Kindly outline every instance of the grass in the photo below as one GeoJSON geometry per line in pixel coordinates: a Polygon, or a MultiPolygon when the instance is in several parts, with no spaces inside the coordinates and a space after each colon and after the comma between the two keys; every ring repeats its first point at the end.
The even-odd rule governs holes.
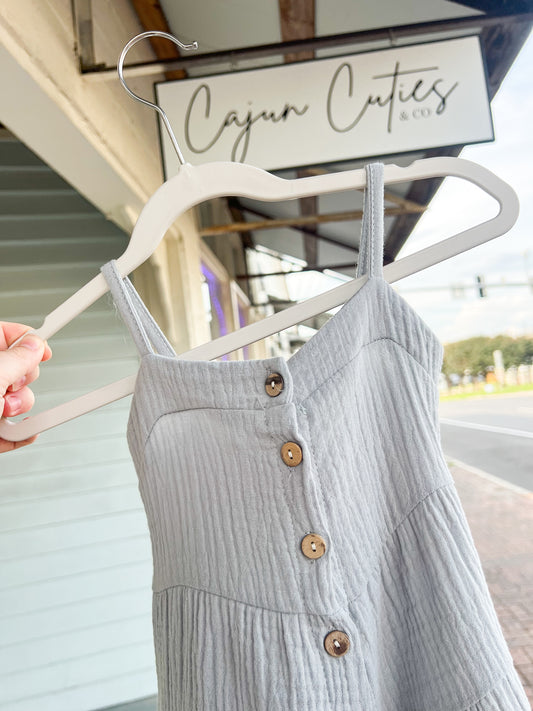
{"type": "Polygon", "coordinates": [[[533,383],[527,384],[508,386],[502,386],[494,384],[492,392],[486,392],[484,388],[486,384],[482,383],[465,386],[456,386],[457,391],[446,395],[440,394],[440,401],[444,402],[448,401],[461,400],[474,397],[483,397],[488,398],[496,395],[529,392],[533,392],[533,383]],[[470,388],[467,392],[460,392],[459,389],[470,388]]]}

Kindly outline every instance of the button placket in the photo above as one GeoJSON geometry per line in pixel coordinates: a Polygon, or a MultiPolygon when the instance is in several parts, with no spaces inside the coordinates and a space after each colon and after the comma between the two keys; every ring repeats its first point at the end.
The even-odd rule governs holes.
{"type": "MultiPolygon", "coordinates": [[[[305,534],[300,541],[300,551],[309,561],[321,559],[326,553],[327,547],[325,539],[319,533],[311,532],[305,534]]],[[[327,653],[334,658],[342,657],[349,651],[350,641],[346,633],[340,630],[333,630],[326,635],[323,641],[324,647],[327,653]]],[[[295,468],[305,460],[302,445],[292,440],[288,440],[281,445],[280,452],[282,460],[288,467],[295,468]]],[[[280,373],[271,371],[264,379],[264,391],[269,398],[274,398],[280,395],[285,387],[285,382],[283,377],[280,373]]]]}

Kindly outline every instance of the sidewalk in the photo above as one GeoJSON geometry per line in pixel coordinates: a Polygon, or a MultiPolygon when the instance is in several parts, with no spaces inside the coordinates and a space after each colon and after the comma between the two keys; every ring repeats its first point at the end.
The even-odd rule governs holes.
{"type": "Polygon", "coordinates": [[[482,564],[496,610],[519,675],[524,685],[529,700],[533,705],[533,493],[525,491],[465,466],[452,463],[450,467],[482,564]]]}

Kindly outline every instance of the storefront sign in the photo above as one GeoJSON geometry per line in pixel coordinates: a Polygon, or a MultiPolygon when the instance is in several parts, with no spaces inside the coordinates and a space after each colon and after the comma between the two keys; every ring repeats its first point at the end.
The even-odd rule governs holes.
{"type": "MultiPolygon", "coordinates": [[[[186,160],[193,164],[222,160],[245,162],[270,170],[385,155],[431,148],[493,140],[493,130],[481,48],[477,37],[466,37],[434,43],[413,45],[353,55],[156,84],[157,101],[166,112],[186,160]]],[[[171,143],[162,127],[163,152],[166,176],[170,177],[176,173],[179,164],[171,143]]]]}

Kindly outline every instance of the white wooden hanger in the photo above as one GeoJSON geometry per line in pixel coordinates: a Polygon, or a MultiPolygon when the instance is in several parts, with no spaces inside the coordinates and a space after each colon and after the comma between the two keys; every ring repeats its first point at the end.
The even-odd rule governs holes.
{"type": "MultiPolygon", "coordinates": [[[[181,165],[178,174],[163,184],[149,200],[143,209],[134,228],[127,249],[116,261],[121,276],[126,276],[150,257],[173,222],[183,213],[202,202],[218,197],[235,196],[264,201],[278,201],[296,199],[315,195],[365,188],[366,178],[364,169],[286,180],[250,165],[227,162],[217,162],[194,166],[187,164],[180,158],[181,165]]],[[[383,276],[390,284],[459,254],[505,233],[515,224],[519,211],[518,197],[511,187],[488,170],[473,162],[458,158],[440,157],[415,161],[409,166],[385,165],[384,182],[391,184],[438,177],[453,176],[463,178],[475,184],[498,201],[500,209],[495,217],[384,267],[383,276]]],[[[304,321],[344,303],[360,289],[367,279],[365,275],[308,299],[267,318],[180,354],[178,358],[190,360],[211,360],[304,321]]],[[[136,377],[132,375],[16,423],[0,417],[0,437],[12,441],[20,441],[133,393],[136,377]]],[[[49,314],[35,333],[43,339],[48,339],[108,291],[108,284],[100,273],[49,314]]],[[[188,48],[166,33],[146,32],[136,37],[124,48],[119,65],[119,74],[126,51],[137,41],[153,34],[165,36],[183,47],[188,48]]],[[[141,100],[161,112],[161,108],[141,100]]]]}

